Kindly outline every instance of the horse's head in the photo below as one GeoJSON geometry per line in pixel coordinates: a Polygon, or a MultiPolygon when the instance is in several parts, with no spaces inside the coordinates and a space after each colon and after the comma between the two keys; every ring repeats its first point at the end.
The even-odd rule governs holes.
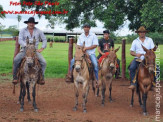
{"type": "Polygon", "coordinates": [[[77,72],[79,72],[82,67],[82,63],[84,58],[84,54],[83,49],[84,47],[76,45],[75,46],[76,51],[75,54],[75,67],[74,67],[77,72]]]}
{"type": "Polygon", "coordinates": [[[27,36],[26,45],[27,43],[26,50],[26,59],[28,66],[32,66],[33,65],[36,52],[35,44],[36,42],[35,38],[33,39],[33,43],[29,43],[29,39],[27,36]]]}
{"type": "Polygon", "coordinates": [[[154,51],[156,51],[156,50],[158,46],[157,45],[152,49],[149,50],[147,49],[142,45],[142,47],[146,53],[144,56],[145,56],[145,65],[147,66],[149,73],[153,73],[155,70],[155,59],[156,57],[154,51]]]}
{"type": "Polygon", "coordinates": [[[109,60],[108,59],[109,63],[108,61],[109,64],[109,67],[113,69],[115,67],[115,63],[117,59],[117,57],[116,53],[119,49],[121,47],[116,48],[118,49],[112,50],[110,51],[108,56],[109,60]]]}

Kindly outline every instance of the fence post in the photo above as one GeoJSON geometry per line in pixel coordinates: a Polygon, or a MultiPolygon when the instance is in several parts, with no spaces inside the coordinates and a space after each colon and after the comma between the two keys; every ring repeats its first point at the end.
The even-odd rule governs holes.
{"type": "Polygon", "coordinates": [[[15,56],[19,53],[20,49],[20,46],[18,42],[18,36],[16,36],[15,38],[14,36],[15,44],[15,48],[13,60],[14,60],[15,56]]]}
{"type": "Polygon", "coordinates": [[[68,74],[70,74],[70,64],[73,57],[73,46],[74,38],[70,37],[72,38],[69,38],[69,43],[68,56],[68,74]]]}
{"type": "Polygon", "coordinates": [[[126,54],[125,49],[126,40],[124,39],[122,39],[122,79],[126,79],[125,72],[126,74],[126,57],[125,52],[126,54]]]}

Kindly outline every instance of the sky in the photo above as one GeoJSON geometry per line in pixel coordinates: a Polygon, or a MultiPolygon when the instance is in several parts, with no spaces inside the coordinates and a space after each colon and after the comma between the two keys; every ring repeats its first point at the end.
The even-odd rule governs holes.
{"type": "MultiPolygon", "coordinates": [[[[8,27],[14,25],[18,25],[17,16],[16,14],[6,14],[6,18],[2,19],[1,17],[0,19],[0,23],[6,27],[8,27]]],[[[6,11],[10,10],[10,11],[14,10],[21,11],[21,6],[19,5],[15,6],[11,5],[10,7],[10,3],[11,1],[14,2],[19,2],[19,0],[0,0],[0,5],[2,5],[4,10],[6,11]]],[[[42,31],[46,30],[50,30],[50,28],[47,28],[48,23],[48,19],[47,21],[43,15],[40,19],[39,19],[37,15],[34,16],[35,20],[36,21],[40,22],[35,26],[38,28],[42,30],[42,31]]],[[[122,27],[118,30],[114,32],[116,35],[121,36],[125,36],[129,34],[132,34],[133,32],[129,30],[128,25],[129,25],[129,21],[127,21],[129,20],[125,21],[123,27],[122,27]]],[[[26,25],[25,23],[24,25],[24,21],[27,21],[29,17],[33,16],[34,15],[25,14],[21,14],[22,18],[19,24],[19,29],[21,29],[27,26],[26,25]]],[[[98,21],[96,21],[97,27],[92,27],[91,30],[92,32],[97,30],[103,32],[103,30],[105,30],[104,26],[103,28],[103,23],[98,21]]],[[[59,24],[55,25],[55,27],[56,32],[58,30],[62,31],[60,30],[65,30],[65,24],[59,24]]],[[[75,32],[77,30],[81,31],[82,28],[80,26],[79,28],[75,28],[74,31],[75,32]]]]}

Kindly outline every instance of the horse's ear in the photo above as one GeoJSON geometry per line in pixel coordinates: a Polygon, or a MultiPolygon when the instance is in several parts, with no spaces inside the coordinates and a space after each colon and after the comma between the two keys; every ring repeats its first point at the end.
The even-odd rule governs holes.
{"type": "Polygon", "coordinates": [[[143,50],[146,52],[149,50],[147,49],[142,45],[143,50]]]}
{"type": "Polygon", "coordinates": [[[158,43],[156,43],[155,47],[151,50],[156,51],[158,47],[158,43]]]}
{"type": "Polygon", "coordinates": [[[33,43],[35,46],[36,41],[35,36],[33,39],[33,43]]]}
{"type": "Polygon", "coordinates": [[[28,35],[26,40],[27,46],[29,43],[29,38],[28,35]]]}
{"type": "Polygon", "coordinates": [[[120,45],[116,50],[113,51],[117,52],[120,48],[120,45]]]}

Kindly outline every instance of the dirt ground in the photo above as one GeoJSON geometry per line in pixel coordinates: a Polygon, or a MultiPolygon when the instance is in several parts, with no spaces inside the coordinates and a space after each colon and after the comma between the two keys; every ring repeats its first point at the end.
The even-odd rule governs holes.
{"type": "MultiPolygon", "coordinates": [[[[73,84],[66,84],[63,79],[46,79],[46,84],[43,86],[37,86],[37,93],[36,100],[39,110],[38,112],[34,112],[32,105],[27,102],[27,99],[25,99],[24,112],[20,112],[20,106],[21,105],[17,104],[19,93],[19,85],[16,86],[16,93],[14,96],[12,92],[13,86],[8,80],[6,83],[0,83],[0,122],[155,122],[155,92],[150,91],[148,95],[147,106],[148,116],[142,116],[142,110],[138,103],[138,96],[135,94],[134,106],[132,107],[128,106],[130,105],[131,91],[127,88],[129,84],[129,81],[113,80],[113,89],[112,91],[113,101],[111,104],[108,100],[108,88],[106,94],[106,100],[104,108],[101,105],[101,97],[95,97],[91,87],[88,97],[87,109],[87,113],[83,113],[81,105],[82,103],[82,96],[80,90],[79,104],[77,112],[73,111],[73,108],[75,101],[74,97],[73,84]]],[[[161,114],[163,113],[163,102],[161,102],[161,114]]],[[[161,115],[161,120],[163,121],[163,115],[161,115]]],[[[163,87],[160,93],[163,94],[163,87]]]]}

